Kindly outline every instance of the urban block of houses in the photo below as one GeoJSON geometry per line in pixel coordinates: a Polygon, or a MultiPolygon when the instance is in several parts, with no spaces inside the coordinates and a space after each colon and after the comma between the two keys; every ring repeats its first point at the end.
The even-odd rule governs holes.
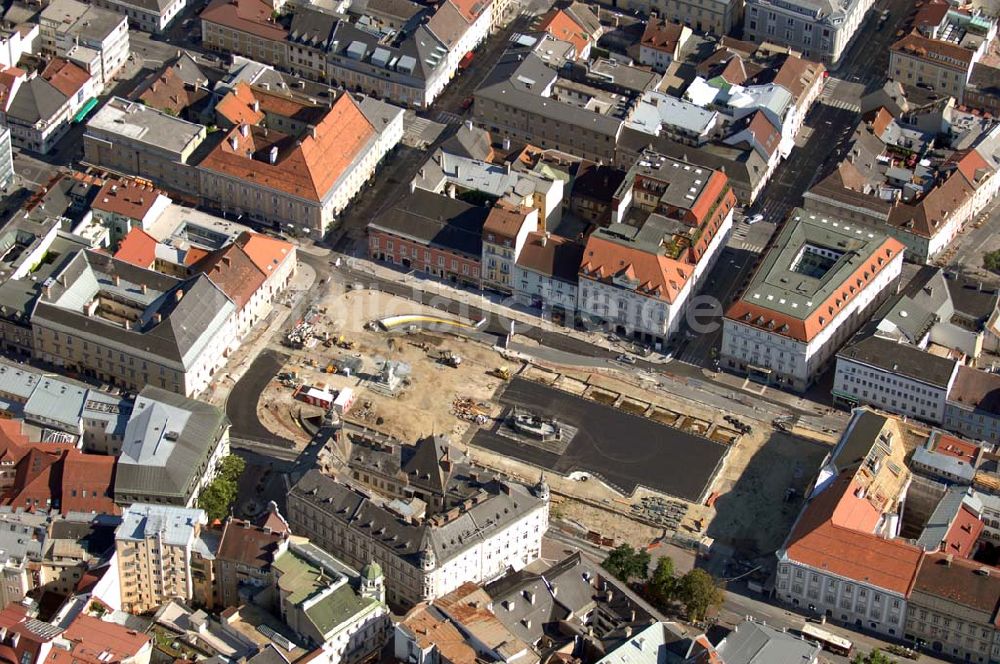
{"type": "Polygon", "coordinates": [[[396,442],[387,446],[356,438],[342,441],[351,461],[348,478],[341,482],[312,469],[293,487],[288,499],[291,528],[314,532],[313,543],[352,566],[361,567],[371,561],[378,562],[385,576],[387,602],[392,606],[412,607],[416,603],[445,595],[466,582],[485,583],[503,575],[510,566],[525,566],[539,557],[541,538],[548,523],[548,487],[542,483],[532,488],[498,479],[468,463],[463,454],[441,436],[422,439],[413,447],[396,442]],[[359,490],[358,483],[378,489],[359,490]],[[474,532],[472,536],[458,538],[459,533],[474,532]]]}
{"type": "Polygon", "coordinates": [[[702,168],[652,152],[647,152],[629,172],[613,198],[612,225],[597,230],[587,238],[579,273],[578,314],[602,322],[610,329],[662,348],[677,329],[702,277],[710,270],[728,236],[736,200],[724,173],[702,168]]]}
{"type": "Polygon", "coordinates": [[[845,2],[806,0],[747,0],[743,15],[744,38],[758,43],[765,40],[773,41],[797,50],[805,57],[831,65],[838,64],[874,3],[870,0],[849,0],[845,2]]]}
{"type": "Polygon", "coordinates": [[[29,73],[13,68],[4,69],[0,76],[5,79],[6,95],[0,107],[0,120],[9,128],[11,141],[15,146],[41,154],[47,154],[69,130],[71,123],[84,105],[92,100],[96,94],[94,80],[86,70],[65,59],[54,57],[41,71],[29,73]]]}
{"type": "Polygon", "coordinates": [[[728,370],[747,374],[753,381],[783,386],[794,391],[804,391],[824,371],[839,349],[895,291],[902,267],[903,245],[896,240],[868,229],[833,218],[821,217],[798,209],[793,211],[768,250],[746,289],[725,313],[719,363],[728,370]]]}
{"type": "Polygon", "coordinates": [[[97,89],[105,89],[111,86],[114,78],[125,64],[130,52],[127,18],[118,12],[74,0],[57,0],[45,6],[38,18],[40,33],[40,50],[43,55],[61,57],[85,70],[96,82],[97,89]]]}

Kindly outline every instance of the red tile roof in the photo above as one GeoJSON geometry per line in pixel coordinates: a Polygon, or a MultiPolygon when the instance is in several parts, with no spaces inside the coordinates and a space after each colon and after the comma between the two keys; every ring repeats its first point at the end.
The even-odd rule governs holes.
{"type": "Polygon", "coordinates": [[[237,237],[235,242],[241,246],[259,269],[269,276],[295,251],[294,245],[279,239],[256,233],[244,232],[237,237]]]}
{"type": "Polygon", "coordinates": [[[874,528],[873,519],[877,522],[877,513],[868,501],[854,498],[855,486],[851,472],[847,472],[839,477],[808,504],[800,516],[785,547],[788,557],[795,562],[844,578],[862,582],[907,596],[912,586],[921,560],[922,549],[901,541],[883,539],[869,532],[861,532],[855,528],[874,528]]]}
{"type": "Polygon", "coordinates": [[[538,29],[548,33],[557,39],[573,44],[575,48],[577,57],[581,57],[589,45],[589,37],[585,29],[581,26],[566,12],[560,9],[554,9],[542,16],[538,29]]]}
{"type": "Polygon", "coordinates": [[[142,651],[149,648],[150,640],[148,636],[118,624],[104,621],[86,614],[79,614],[60,636],[72,642],[71,653],[74,661],[90,664],[114,664],[134,657],[142,651]]]}
{"type": "Polygon", "coordinates": [[[258,124],[265,118],[264,113],[258,108],[254,109],[254,103],[257,99],[252,89],[245,82],[240,82],[222,98],[216,106],[216,113],[225,118],[235,125],[243,123],[254,125],[258,124]]]}
{"type": "Polygon", "coordinates": [[[313,132],[299,139],[278,132],[257,127],[246,129],[235,127],[199,164],[203,169],[219,172],[265,187],[315,201],[321,201],[375,137],[375,130],[350,95],[342,94],[313,132]],[[271,148],[278,149],[275,164],[269,163],[271,148]]]}
{"type": "Polygon", "coordinates": [[[449,0],[450,4],[454,5],[459,11],[465,20],[470,24],[474,23],[483,13],[489,6],[484,0],[449,0]]]}
{"type": "Polygon", "coordinates": [[[971,149],[953,154],[951,160],[971,184],[978,188],[991,173],[992,169],[990,166],[977,150],[971,149]]]}
{"type": "Polygon", "coordinates": [[[199,15],[202,20],[277,42],[284,42],[288,35],[288,30],[272,18],[273,7],[263,0],[215,0],[199,15]]]}
{"type": "Polygon", "coordinates": [[[13,98],[16,87],[25,79],[25,72],[15,67],[8,67],[0,71],[0,110],[6,111],[13,98]]]}
{"type": "Polygon", "coordinates": [[[646,24],[641,40],[641,44],[648,47],[673,54],[677,48],[685,26],[654,17],[650,17],[646,24]]]}
{"type": "Polygon", "coordinates": [[[218,560],[230,562],[262,570],[267,568],[272,564],[279,545],[286,537],[286,533],[273,531],[268,528],[260,527],[239,519],[228,519],[225,526],[216,556],[218,560]]]}
{"type": "Polygon", "coordinates": [[[892,45],[890,51],[906,54],[931,61],[937,65],[960,71],[967,71],[973,63],[973,51],[951,43],[927,38],[916,32],[911,32],[892,45]]]}
{"type": "Polygon", "coordinates": [[[61,58],[53,58],[41,73],[41,77],[67,97],[73,97],[87,84],[91,77],[87,71],[68,61],[61,58]]]}
{"type": "Polygon", "coordinates": [[[115,457],[87,454],[74,450],[64,454],[61,463],[60,509],[63,513],[74,512],[108,514],[119,514],[121,509],[115,504],[112,495],[112,490],[115,466],[115,457]]]}
{"type": "Polygon", "coordinates": [[[618,275],[639,282],[636,291],[645,295],[673,303],[681,291],[693,272],[693,266],[671,258],[645,251],[637,247],[621,244],[596,235],[591,235],[586,244],[581,266],[581,276],[601,281],[609,281],[618,275]]]}
{"type": "Polygon", "coordinates": [[[934,440],[933,451],[940,454],[956,458],[972,464],[978,456],[980,449],[979,445],[945,433],[940,433],[934,440]]]}
{"type": "Polygon", "coordinates": [[[946,534],[944,552],[953,554],[957,557],[969,558],[973,554],[976,543],[985,527],[979,516],[970,511],[968,507],[962,505],[956,514],[946,534]]]}
{"type": "Polygon", "coordinates": [[[752,116],[750,121],[747,126],[747,129],[754,138],[755,142],[764,150],[768,158],[772,156],[778,148],[780,143],[781,137],[780,131],[775,127],[764,112],[758,110],[752,116]]]}
{"type": "Polygon", "coordinates": [[[154,264],[157,240],[140,228],[134,227],[120,243],[114,258],[149,270],[154,264]]]}

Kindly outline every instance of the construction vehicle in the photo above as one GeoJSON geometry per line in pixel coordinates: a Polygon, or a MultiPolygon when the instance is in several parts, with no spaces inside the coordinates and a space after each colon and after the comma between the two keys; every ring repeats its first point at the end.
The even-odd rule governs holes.
{"type": "Polygon", "coordinates": [[[463,359],[458,355],[447,349],[443,349],[438,352],[437,360],[441,363],[454,368],[459,367],[463,359]]]}
{"type": "Polygon", "coordinates": [[[337,369],[335,365],[331,363],[326,366],[325,373],[330,374],[336,373],[337,369]]]}
{"type": "Polygon", "coordinates": [[[340,348],[347,350],[352,350],[357,346],[355,341],[346,339],[342,334],[337,340],[336,344],[340,348]]]}
{"type": "Polygon", "coordinates": [[[505,381],[509,381],[512,375],[510,369],[506,366],[496,367],[492,372],[493,376],[505,381]]]}

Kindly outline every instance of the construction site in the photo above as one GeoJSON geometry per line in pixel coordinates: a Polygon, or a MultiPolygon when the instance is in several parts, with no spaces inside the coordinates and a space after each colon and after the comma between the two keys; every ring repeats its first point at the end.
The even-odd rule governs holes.
{"type": "Polygon", "coordinates": [[[410,441],[429,434],[446,434],[479,464],[532,483],[543,473],[553,490],[553,511],[557,518],[604,546],[626,541],[641,547],[658,540],[717,541],[755,552],[781,542],[799,505],[794,499],[769,524],[760,515],[777,513],[763,508],[800,495],[827,448],[772,429],[769,422],[741,422],[683,396],[683,391],[660,389],[640,372],[607,367],[557,366],[496,349],[477,329],[477,323],[380,292],[360,289],[336,293],[309,309],[298,324],[285,331],[279,349],[286,361],[263,391],[257,409],[260,422],[275,434],[304,449],[316,428],[308,423],[331,417],[410,441]],[[716,518],[718,506],[726,504],[724,517],[716,518]]]}

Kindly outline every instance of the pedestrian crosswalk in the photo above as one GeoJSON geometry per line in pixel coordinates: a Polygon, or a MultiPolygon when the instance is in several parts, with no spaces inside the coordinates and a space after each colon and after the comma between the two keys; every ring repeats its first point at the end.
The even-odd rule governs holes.
{"type": "Polygon", "coordinates": [[[830,77],[827,81],[818,99],[822,104],[854,112],[860,112],[860,105],[852,101],[848,101],[836,97],[835,94],[844,81],[834,77],[830,77]]]}
{"type": "Polygon", "coordinates": [[[455,113],[444,111],[437,111],[435,115],[437,122],[444,124],[460,124],[464,122],[464,118],[461,116],[455,113]]]}
{"type": "Polygon", "coordinates": [[[849,102],[843,100],[837,99],[824,98],[819,101],[824,105],[850,111],[856,113],[860,113],[860,104],[849,102]]]}

